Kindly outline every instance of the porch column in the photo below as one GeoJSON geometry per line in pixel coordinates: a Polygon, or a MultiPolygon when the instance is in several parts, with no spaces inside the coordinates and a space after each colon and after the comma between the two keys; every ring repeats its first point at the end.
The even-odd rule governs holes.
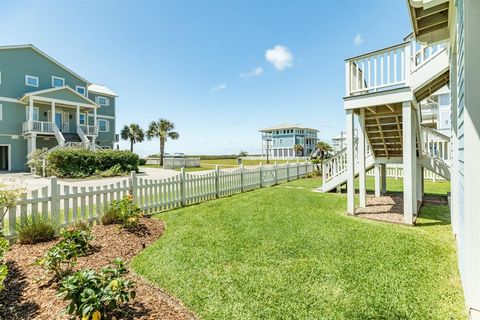
{"type": "Polygon", "coordinates": [[[54,124],[55,122],[55,102],[52,102],[51,109],[51,120],[54,124]]]}
{"type": "Polygon", "coordinates": [[[379,163],[375,163],[374,168],[374,175],[375,183],[374,181],[375,189],[375,197],[377,197],[377,198],[381,196],[381,167],[380,169],[381,164],[379,163]]]}
{"type": "Polygon", "coordinates": [[[407,224],[413,224],[413,217],[417,211],[416,173],[416,164],[417,160],[416,153],[416,129],[415,114],[412,105],[410,101],[402,102],[403,135],[403,156],[404,178],[403,194],[404,200],[404,222],[407,224]]]}
{"type": "Polygon", "coordinates": [[[94,126],[95,126],[99,125],[97,123],[97,110],[98,109],[94,108],[94,126]]]}
{"type": "Polygon", "coordinates": [[[76,108],[76,127],[79,128],[80,124],[80,106],[77,105],[76,108]]]}
{"type": "Polygon", "coordinates": [[[417,201],[423,201],[423,181],[424,177],[423,172],[424,174],[424,170],[423,166],[419,165],[417,165],[416,180],[416,181],[417,201]]]}
{"type": "Polygon", "coordinates": [[[27,120],[32,121],[33,121],[33,98],[31,97],[29,97],[29,111],[28,109],[29,115],[29,119],[27,120]]]}
{"type": "Polygon", "coordinates": [[[354,215],[355,211],[355,188],[354,184],[355,172],[355,167],[354,144],[354,114],[353,110],[347,110],[346,114],[347,146],[347,160],[346,158],[347,166],[347,213],[350,215],[354,215]]]}
{"type": "Polygon", "coordinates": [[[31,141],[30,145],[31,149],[30,152],[32,152],[36,150],[36,141],[37,135],[36,133],[32,133],[31,136],[31,141]]]}
{"type": "Polygon", "coordinates": [[[386,164],[384,163],[380,165],[381,177],[381,192],[382,194],[386,194],[387,190],[387,175],[386,164]]]}
{"type": "Polygon", "coordinates": [[[366,205],[366,171],[365,154],[366,156],[365,149],[365,131],[364,133],[365,125],[365,109],[360,109],[359,121],[360,129],[358,133],[358,149],[359,171],[359,193],[360,207],[365,209],[366,205]]]}

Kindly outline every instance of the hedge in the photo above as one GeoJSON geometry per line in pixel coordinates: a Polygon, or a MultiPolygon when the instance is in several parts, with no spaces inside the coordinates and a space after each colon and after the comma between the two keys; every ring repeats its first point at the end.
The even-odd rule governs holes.
{"type": "Polygon", "coordinates": [[[113,150],[98,150],[94,151],[86,149],[59,149],[51,152],[47,155],[47,171],[48,175],[54,175],[60,177],[74,177],[78,178],[91,176],[108,170],[115,166],[120,169],[121,172],[126,173],[133,171],[138,171],[139,156],[129,151],[113,150]]]}

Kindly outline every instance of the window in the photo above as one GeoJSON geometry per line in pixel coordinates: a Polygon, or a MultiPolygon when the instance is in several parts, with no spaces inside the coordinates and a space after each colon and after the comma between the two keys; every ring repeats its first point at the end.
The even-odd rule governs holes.
{"type": "Polygon", "coordinates": [[[60,87],[65,86],[65,79],[63,78],[58,77],[54,76],[52,76],[52,87],[60,87]]]}
{"type": "Polygon", "coordinates": [[[80,94],[86,96],[86,91],[85,87],[81,86],[76,85],[78,86],[76,86],[76,91],[80,94]]]}
{"type": "Polygon", "coordinates": [[[103,119],[98,119],[98,122],[99,132],[108,132],[109,130],[109,122],[107,120],[103,119]]]}
{"type": "Polygon", "coordinates": [[[105,97],[101,96],[97,96],[99,97],[96,97],[96,101],[99,105],[104,106],[109,106],[109,99],[105,97]]]}
{"type": "Polygon", "coordinates": [[[39,108],[37,107],[33,107],[33,119],[30,119],[30,115],[29,108],[28,106],[26,109],[26,119],[29,120],[35,121],[39,121],[39,108]]]}
{"type": "Polygon", "coordinates": [[[34,76],[28,75],[26,75],[25,78],[25,83],[27,86],[38,87],[39,85],[39,78],[34,76]]]}
{"type": "Polygon", "coordinates": [[[86,114],[84,113],[80,113],[79,116],[79,121],[80,125],[86,125],[86,114]]]}

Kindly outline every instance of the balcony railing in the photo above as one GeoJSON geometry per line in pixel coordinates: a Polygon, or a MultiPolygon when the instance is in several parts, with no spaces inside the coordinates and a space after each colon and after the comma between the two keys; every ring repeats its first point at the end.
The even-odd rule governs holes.
{"type": "Polygon", "coordinates": [[[80,125],[81,130],[82,130],[85,135],[97,135],[98,131],[98,127],[97,126],[87,125],[80,125]]]}
{"type": "Polygon", "coordinates": [[[429,46],[424,46],[412,41],[408,41],[397,45],[354,57],[346,60],[346,96],[359,95],[394,89],[409,85],[410,76],[411,72],[419,68],[432,59],[438,54],[446,49],[445,44],[440,44],[429,46]]]}
{"type": "Polygon", "coordinates": [[[54,133],[53,124],[52,122],[34,121],[24,121],[22,125],[22,132],[25,133],[31,132],[42,133],[48,133],[52,134],[54,133]]]}

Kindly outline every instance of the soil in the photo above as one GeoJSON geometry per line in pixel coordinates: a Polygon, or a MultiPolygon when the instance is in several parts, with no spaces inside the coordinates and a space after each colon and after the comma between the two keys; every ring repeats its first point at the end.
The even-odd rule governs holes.
{"type": "MultiPolygon", "coordinates": [[[[56,295],[57,283],[49,283],[45,280],[38,280],[45,274],[40,267],[33,265],[34,261],[42,256],[56,241],[32,245],[13,245],[5,257],[9,270],[9,274],[5,282],[5,289],[0,292],[0,319],[71,319],[62,312],[68,304],[56,295]]],[[[127,263],[138,253],[161,236],[164,231],[164,224],[158,219],[142,218],[140,226],[135,232],[130,232],[121,228],[117,225],[95,225],[92,230],[94,238],[92,242],[95,249],[91,254],[79,258],[75,269],[89,268],[98,270],[107,265],[115,258],[121,258],[127,263]]],[[[162,289],[150,284],[140,277],[130,272],[127,277],[134,281],[135,285],[136,297],[113,315],[113,319],[196,319],[195,315],[186,309],[180,302],[166,294],[162,289]]]]}

